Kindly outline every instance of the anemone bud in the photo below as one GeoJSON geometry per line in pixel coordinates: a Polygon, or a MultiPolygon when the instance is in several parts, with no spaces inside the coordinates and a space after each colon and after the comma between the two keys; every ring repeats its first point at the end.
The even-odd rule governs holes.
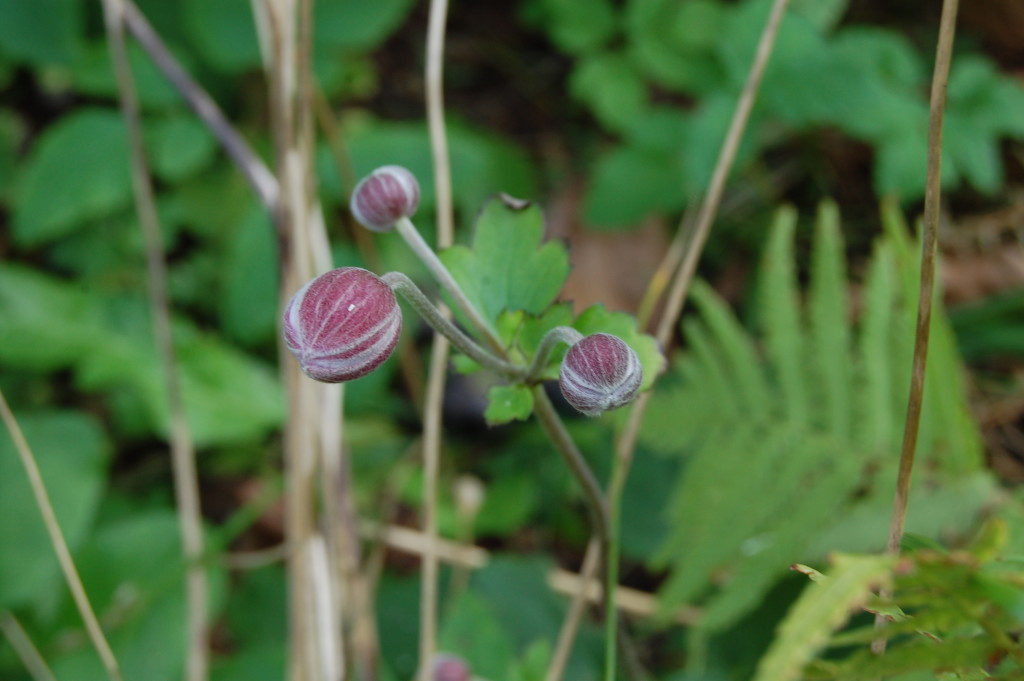
{"type": "Polygon", "coordinates": [[[452,655],[443,653],[439,653],[433,658],[432,677],[432,681],[470,681],[471,673],[469,666],[462,658],[452,655]]]}
{"type": "Polygon", "coordinates": [[[583,338],[572,346],[566,354],[560,369],[559,382],[562,393],[568,402],[579,411],[588,416],[596,416],[607,410],[624,406],[633,400],[641,384],[643,375],[641,362],[635,351],[621,339],[611,334],[597,333],[583,338]]]}
{"type": "Polygon", "coordinates": [[[389,165],[378,168],[359,182],[353,191],[350,203],[350,209],[356,220],[369,229],[381,232],[390,231],[399,219],[412,216],[416,211],[420,197],[419,185],[414,175],[402,166],[389,165]]]}
{"type": "Polygon", "coordinates": [[[310,281],[291,298],[284,311],[284,335],[287,346],[299,361],[303,371],[314,380],[330,383],[349,381],[370,373],[389,357],[398,341],[402,324],[401,312],[392,289],[374,274],[361,268],[346,267],[330,271],[310,281]]]}

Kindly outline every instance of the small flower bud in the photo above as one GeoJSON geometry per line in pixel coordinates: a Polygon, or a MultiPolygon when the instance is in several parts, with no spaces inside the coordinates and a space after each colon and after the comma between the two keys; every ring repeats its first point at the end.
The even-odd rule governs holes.
{"type": "Polygon", "coordinates": [[[633,400],[641,384],[643,375],[641,362],[635,351],[617,336],[603,333],[598,333],[583,338],[572,346],[567,353],[561,366],[559,380],[561,390],[568,403],[587,416],[596,416],[607,410],[624,406],[633,400]]]}
{"type": "Polygon", "coordinates": [[[359,182],[351,195],[350,209],[356,220],[369,229],[381,232],[390,231],[398,220],[404,217],[411,217],[416,211],[420,197],[419,185],[414,175],[407,169],[394,165],[389,165],[378,168],[359,182]]]}
{"type": "Polygon", "coordinates": [[[432,674],[432,681],[470,681],[471,677],[471,671],[467,663],[462,659],[456,656],[439,652],[433,659],[432,674]]]}
{"type": "Polygon", "coordinates": [[[314,380],[330,383],[349,381],[370,373],[389,357],[398,341],[402,324],[401,312],[392,289],[372,272],[359,268],[347,267],[333,270],[313,279],[295,294],[286,306],[284,314],[284,335],[287,346],[300,362],[303,371],[314,380]]]}

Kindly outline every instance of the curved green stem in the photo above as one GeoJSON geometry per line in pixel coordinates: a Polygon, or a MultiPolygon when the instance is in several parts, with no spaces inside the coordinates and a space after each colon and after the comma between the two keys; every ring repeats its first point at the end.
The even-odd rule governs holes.
{"type": "MultiPolygon", "coordinates": [[[[536,385],[533,390],[535,412],[543,428],[581,486],[587,501],[595,533],[600,543],[602,562],[602,573],[610,572],[607,560],[611,543],[611,531],[608,507],[599,484],[546,394],[542,385],[536,385]]],[[[606,587],[603,596],[606,618],[614,619],[615,615],[610,592],[606,587]]],[[[611,644],[614,648],[614,638],[611,644]]]]}
{"type": "Polygon", "coordinates": [[[583,335],[574,328],[566,326],[559,326],[550,330],[543,338],[526,373],[527,380],[533,380],[537,379],[547,364],[551,353],[558,343],[564,343],[570,346],[583,339],[583,335]]]}
{"type": "Polygon", "coordinates": [[[418,230],[406,216],[395,223],[396,229],[414,252],[427,267],[440,284],[450,295],[458,308],[494,350],[500,354],[504,354],[504,346],[445,266],[437,255],[423,239],[418,230]]]}
{"type": "Polygon", "coordinates": [[[430,301],[409,277],[399,272],[390,272],[380,277],[388,286],[402,295],[424,319],[430,326],[443,335],[457,348],[476,362],[509,378],[520,379],[526,377],[526,370],[521,366],[501,359],[481,347],[441,314],[440,310],[430,301]]]}

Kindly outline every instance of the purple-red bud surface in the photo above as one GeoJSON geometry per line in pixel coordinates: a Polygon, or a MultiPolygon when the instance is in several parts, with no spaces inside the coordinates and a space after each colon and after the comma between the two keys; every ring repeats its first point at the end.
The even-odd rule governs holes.
{"type": "Polygon", "coordinates": [[[579,411],[588,416],[596,416],[607,410],[626,405],[634,399],[643,379],[642,365],[636,352],[620,338],[611,334],[597,333],[583,338],[572,346],[566,354],[560,369],[559,384],[565,399],[579,411]]]}
{"type": "Polygon", "coordinates": [[[359,182],[353,191],[350,204],[351,211],[356,220],[369,229],[382,232],[390,231],[398,220],[404,217],[410,217],[416,212],[420,197],[419,185],[414,175],[408,170],[400,166],[390,165],[378,168],[359,182]]]}
{"type": "Polygon", "coordinates": [[[330,383],[349,381],[370,373],[389,357],[397,344],[402,324],[401,312],[392,289],[373,273],[360,268],[347,267],[332,270],[310,281],[291,298],[284,311],[284,334],[287,346],[299,361],[303,371],[314,380],[330,383]]]}
{"type": "Polygon", "coordinates": [[[470,681],[471,677],[471,671],[467,663],[462,659],[456,656],[443,653],[435,655],[433,663],[432,673],[432,681],[470,681]]]}

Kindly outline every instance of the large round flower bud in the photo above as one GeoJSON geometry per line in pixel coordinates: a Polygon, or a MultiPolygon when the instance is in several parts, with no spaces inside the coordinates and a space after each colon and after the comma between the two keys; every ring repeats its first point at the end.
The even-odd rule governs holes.
{"type": "Polygon", "coordinates": [[[401,312],[392,289],[373,273],[360,268],[347,267],[333,270],[313,279],[292,297],[284,311],[284,335],[287,346],[300,362],[303,371],[314,380],[330,383],[349,381],[370,373],[389,357],[397,344],[402,324],[401,312]]]}
{"type": "Polygon", "coordinates": [[[562,393],[571,405],[587,416],[596,416],[607,410],[624,406],[633,400],[642,382],[643,374],[641,362],[635,351],[617,336],[604,333],[597,333],[583,338],[572,346],[566,354],[560,369],[559,382],[562,393]]]}
{"type": "Polygon", "coordinates": [[[390,231],[398,220],[404,217],[410,217],[416,212],[420,197],[420,190],[416,177],[408,170],[395,164],[378,168],[359,182],[352,193],[350,204],[350,209],[356,220],[369,229],[382,232],[390,231]]]}

